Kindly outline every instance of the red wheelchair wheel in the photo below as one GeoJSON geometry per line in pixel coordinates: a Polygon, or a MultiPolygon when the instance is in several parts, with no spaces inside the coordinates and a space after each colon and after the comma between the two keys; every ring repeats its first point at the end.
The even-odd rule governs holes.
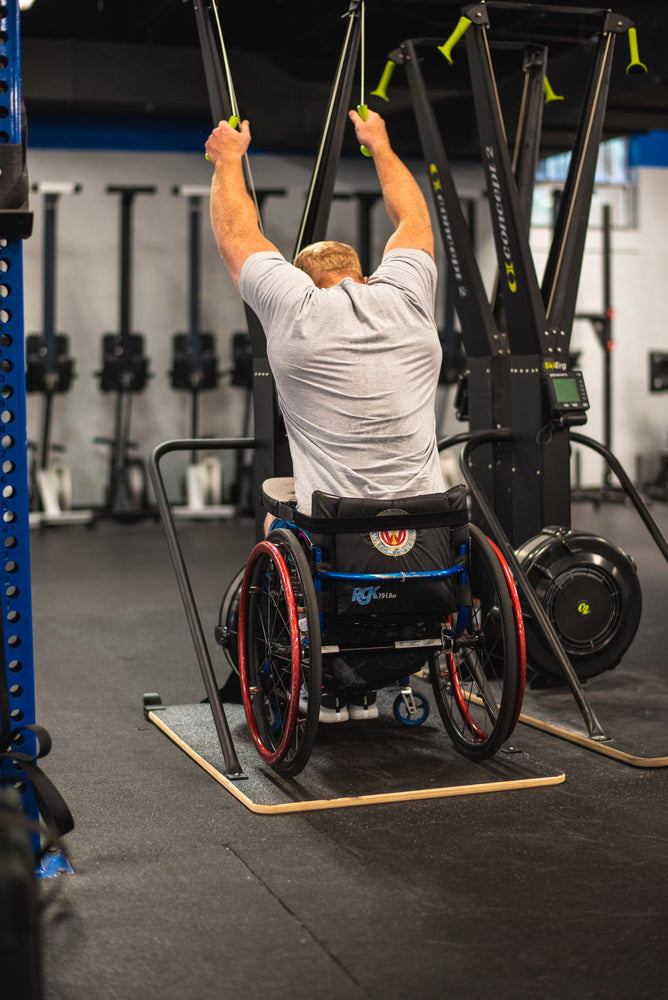
{"type": "Polygon", "coordinates": [[[492,756],[509,737],[517,720],[523,690],[524,664],[521,618],[514,605],[510,583],[503,570],[502,562],[489,539],[475,526],[471,524],[468,575],[471,597],[464,629],[458,634],[454,627],[460,610],[452,616],[452,634],[449,650],[432,658],[430,666],[431,681],[436,703],[445,727],[457,751],[471,759],[480,760],[492,756]]]}
{"type": "Polygon", "coordinates": [[[308,563],[300,544],[290,531],[279,529],[255,546],[248,561],[241,589],[238,620],[239,673],[245,713],[253,741],[262,759],[283,776],[290,777],[300,772],[310,757],[317,729],[321,686],[320,628],[314,589],[308,563]]]}

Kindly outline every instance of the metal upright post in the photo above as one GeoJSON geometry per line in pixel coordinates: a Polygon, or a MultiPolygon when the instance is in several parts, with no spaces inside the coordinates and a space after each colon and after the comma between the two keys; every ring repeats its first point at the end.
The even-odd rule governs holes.
{"type": "MultiPolygon", "coordinates": [[[[606,203],[603,207],[603,245],[602,249],[603,263],[603,310],[601,336],[601,342],[604,353],[604,444],[608,451],[612,451],[612,352],[614,344],[612,330],[612,322],[613,314],[611,286],[611,207],[606,203]]],[[[604,492],[613,489],[610,469],[606,462],[604,467],[603,480],[603,486],[604,492]]]]}
{"type": "MultiPolygon", "coordinates": [[[[0,9],[0,219],[0,424],[0,464],[2,577],[0,631],[0,777],[19,790],[27,817],[35,822],[40,818],[33,784],[28,775],[38,753],[37,737],[29,727],[35,724],[35,704],[30,555],[29,495],[28,476],[24,335],[22,240],[32,235],[32,214],[29,210],[25,138],[20,83],[20,18],[18,0],[8,0],[0,9]]],[[[72,870],[60,852],[50,857],[57,870],[72,870]]],[[[39,836],[33,835],[34,848],[39,849],[39,836]]]]}
{"type": "MultiPolygon", "coordinates": [[[[19,734],[8,744],[8,738],[16,723],[29,724],[35,722],[29,528],[26,406],[24,371],[24,341],[22,240],[32,233],[32,214],[27,210],[28,190],[21,117],[19,20],[18,3],[3,18],[0,39],[0,106],[4,124],[0,136],[0,266],[2,270],[0,284],[0,392],[2,396],[0,443],[0,486],[2,497],[3,586],[1,591],[3,678],[0,693],[6,692],[7,702],[3,706],[0,748],[35,753],[35,740],[30,731],[19,734]]],[[[1,776],[18,784],[29,816],[37,819],[37,809],[33,793],[10,757],[0,760],[1,776]]]]}
{"type": "MultiPolygon", "coordinates": [[[[477,260],[469,221],[464,213],[425,84],[416,47],[425,44],[435,45],[435,39],[409,40],[391,55],[391,59],[404,63],[414,108],[421,145],[427,166],[436,218],[448,264],[448,292],[459,318],[466,355],[466,374],[468,417],[472,428],[506,427],[510,423],[508,383],[510,358],[506,334],[499,328],[489,304],[477,260]]],[[[509,507],[508,463],[495,460],[502,448],[509,449],[509,443],[499,443],[494,447],[486,445],[475,458],[477,474],[497,507],[509,507]]],[[[506,522],[511,515],[509,508],[503,518],[506,522]]]]}

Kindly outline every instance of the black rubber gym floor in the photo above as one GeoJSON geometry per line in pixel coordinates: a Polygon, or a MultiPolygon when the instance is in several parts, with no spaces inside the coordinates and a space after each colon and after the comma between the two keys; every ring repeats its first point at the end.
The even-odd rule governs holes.
{"type": "MultiPolygon", "coordinates": [[[[631,767],[521,724],[512,743],[566,780],[550,787],[281,815],[255,815],[142,716],[143,692],[159,691],[166,706],[198,705],[204,692],[161,527],[154,521],[46,529],[32,533],[37,719],[50,730],[55,747],[43,764],[75,814],[76,829],[65,838],[74,872],[43,882],[45,997],[49,1000],[175,1000],[311,998],[342,1000],[449,997],[563,1000],[642,1000],[666,996],[667,967],[667,769],[631,767]]],[[[619,667],[585,685],[593,706],[613,683],[644,741],[668,752],[668,568],[633,509],[619,504],[575,505],[572,522],[620,544],[638,563],[645,607],[638,635],[619,667]]],[[[227,674],[212,635],[221,594],[248,554],[253,535],[250,522],[179,523],[178,530],[211,652],[223,680],[227,674]]],[[[657,502],[652,512],[666,534],[668,507],[657,502]]]]}

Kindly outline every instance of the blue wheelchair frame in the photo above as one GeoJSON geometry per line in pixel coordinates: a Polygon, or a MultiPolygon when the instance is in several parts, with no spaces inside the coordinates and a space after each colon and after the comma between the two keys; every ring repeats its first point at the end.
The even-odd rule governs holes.
{"type": "MultiPolygon", "coordinates": [[[[312,576],[315,592],[321,592],[323,580],[371,581],[397,581],[402,583],[415,579],[441,579],[459,576],[461,585],[465,586],[468,582],[468,574],[466,562],[439,570],[391,573],[355,573],[316,569],[312,576]]],[[[457,608],[457,623],[455,629],[443,631],[451,638],[461,635],[467,627],[469,610],[467,605],[462,605],[457,608]]],[[[310,540],[309,531],[292,521],[276,518],[271,524],[269,533],[278,528],[284,528],[297,534],[302,533],[310,540]]],[[[314,558],[316,565],[322,562],[322,552],[318,546],[313,546],[314,558]]],[[[461,545],[458,554],[464,557],[467,553],[467,545],[461,545]]],[[[322,627],[322,613],[320,617],[322,627]]]]}

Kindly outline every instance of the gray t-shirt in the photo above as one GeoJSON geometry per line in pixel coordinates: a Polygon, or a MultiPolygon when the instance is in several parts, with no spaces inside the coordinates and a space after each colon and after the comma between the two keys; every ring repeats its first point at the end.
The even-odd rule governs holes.
{"type": "Polygon", "coordinates": [[[389,252],[365,286],[347,278],[332,288],[318,289],[308,275],[291,265],[277,251],[252,254],[243,265],[238,286],[243,298],[256,313],[267,335],[268,355],[289,440],[299,509],[310,514],[312,493],[315,489],[341,496],[385,499],[443,491],[444,487],[435,437],[435,399],[442,354],[433,314],[437,270],[431,257],[422,250],[402,249],[389,252]]]}

